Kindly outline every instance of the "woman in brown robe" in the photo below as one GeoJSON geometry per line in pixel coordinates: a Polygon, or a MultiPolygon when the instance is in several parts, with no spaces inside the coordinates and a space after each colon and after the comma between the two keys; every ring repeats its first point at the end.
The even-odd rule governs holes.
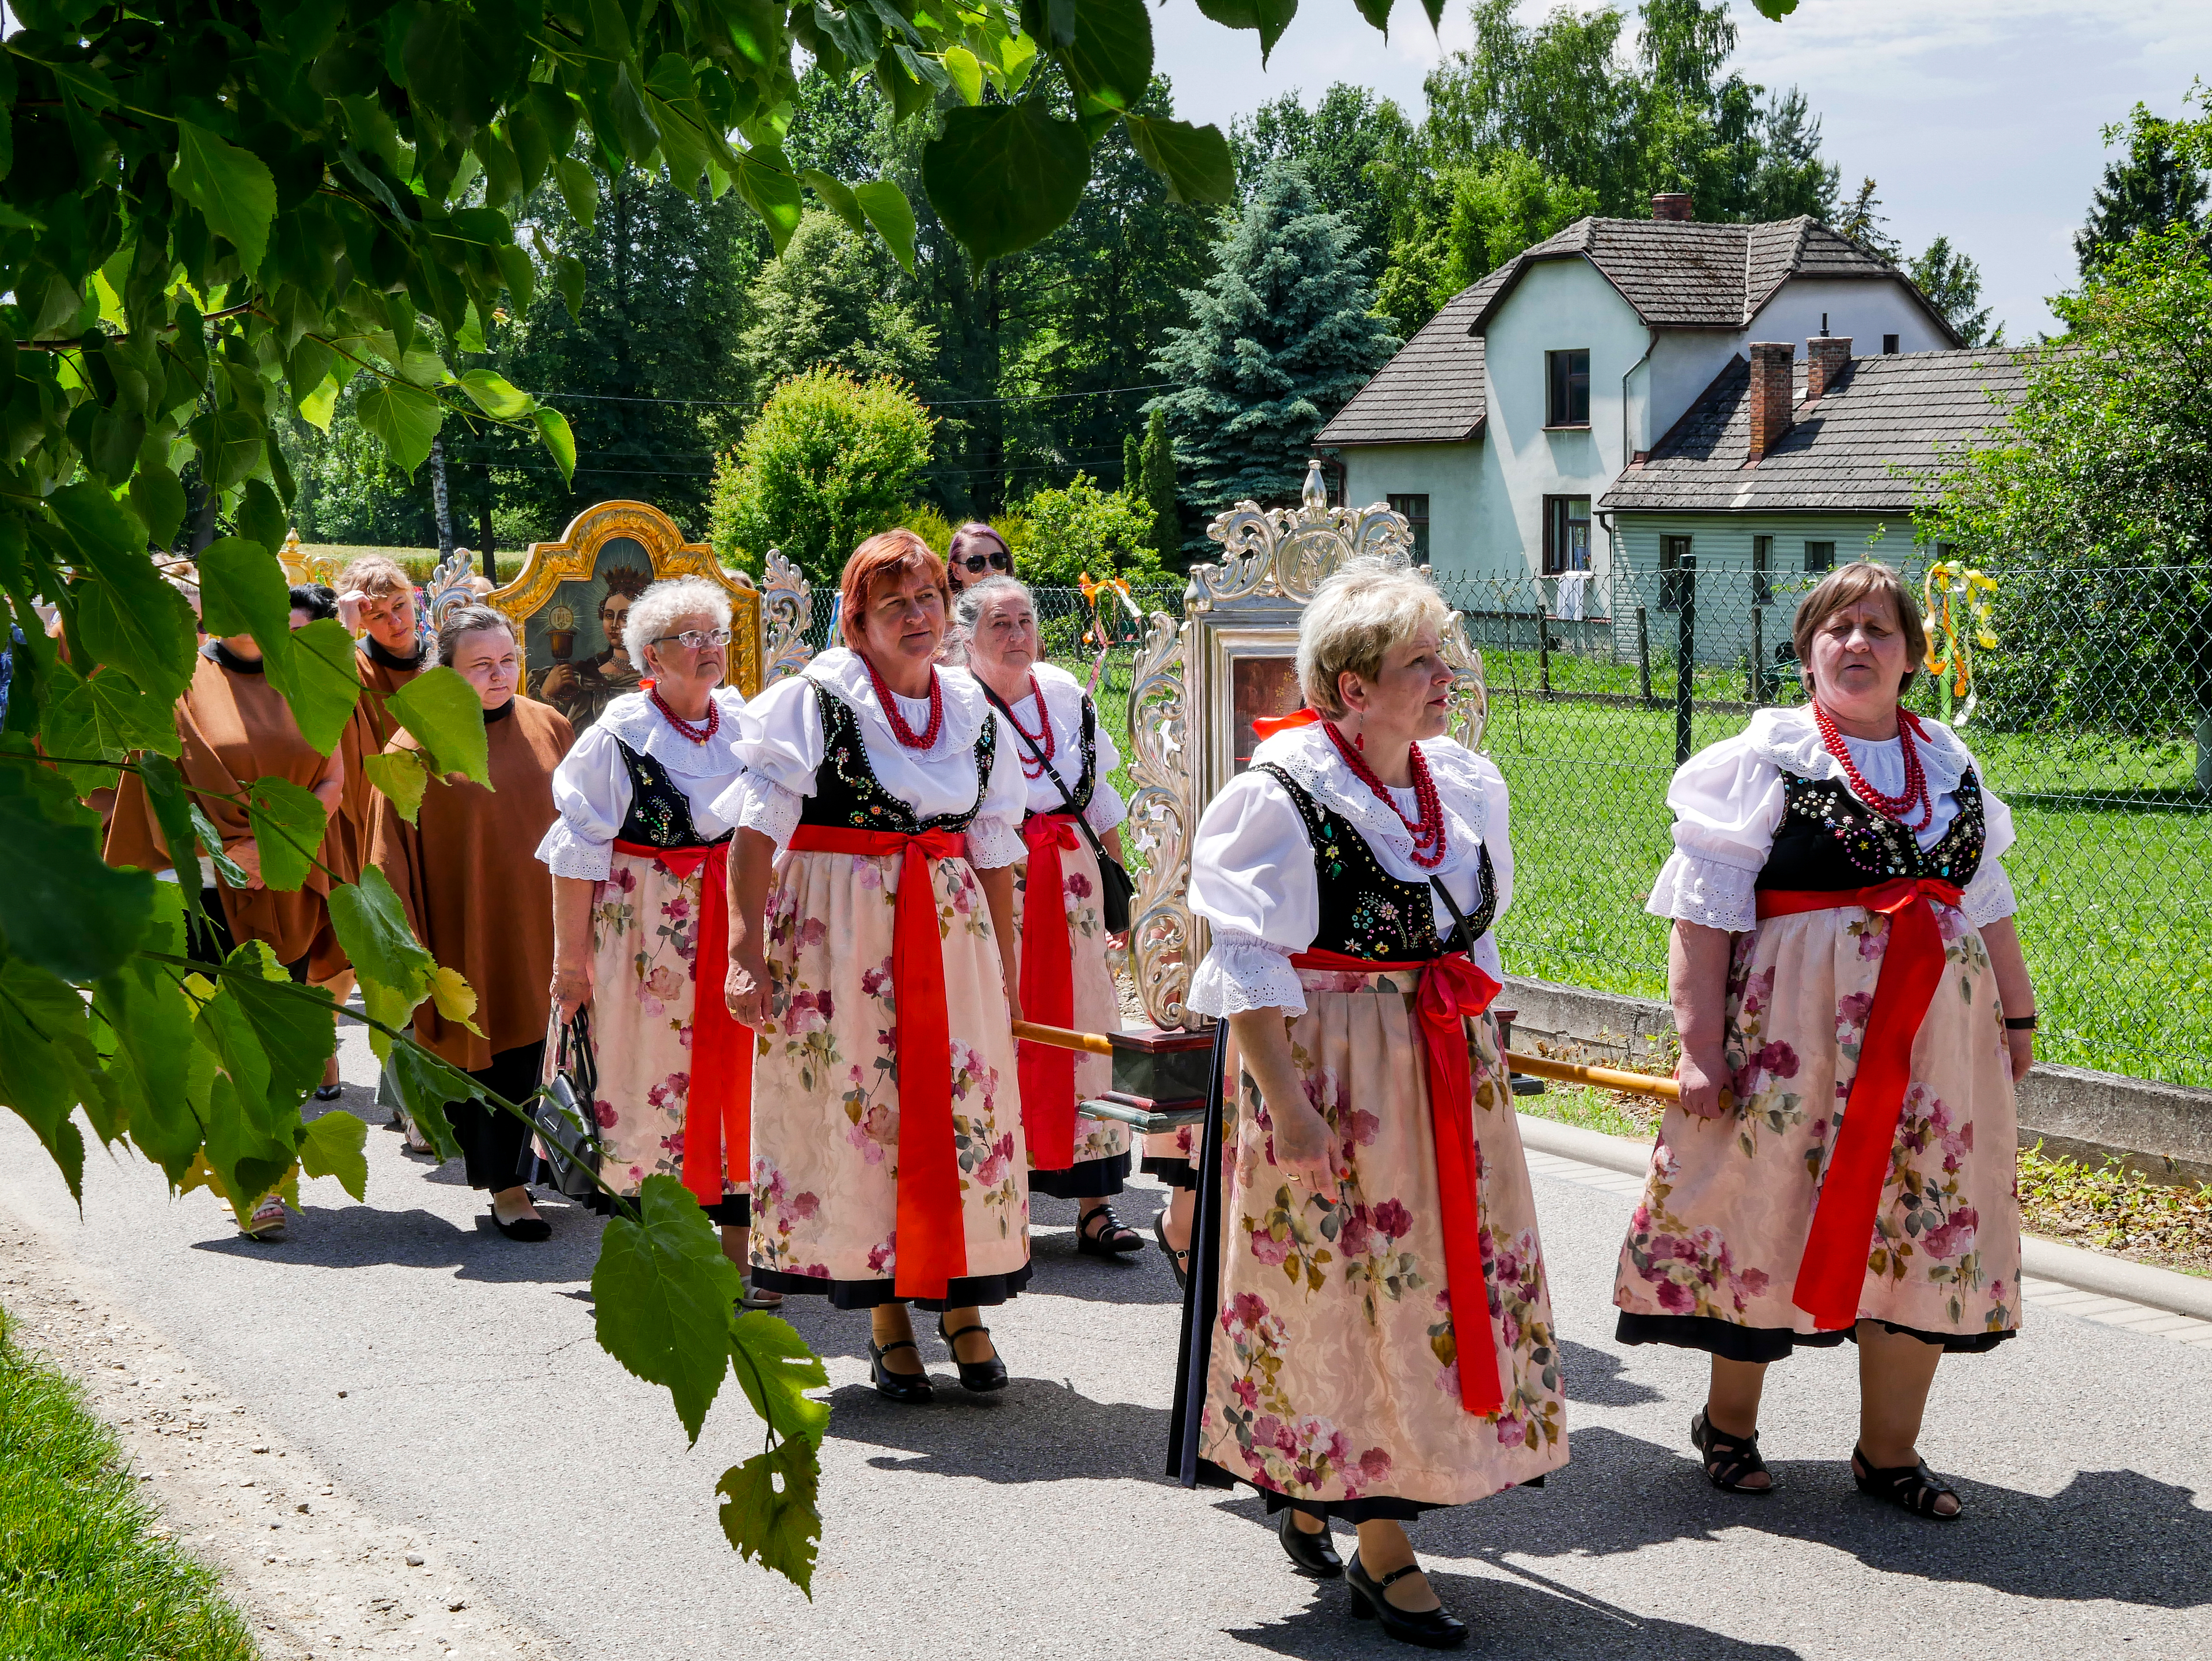
{"type": "Polygon", "coordinates": [[[368,858],[371,821],[379,797],[361,762],[383,750],[398,730],[398,723],[386,713],[382,701],[437,661],[433,644],[424,634],[415,587],[404,569],[386,555],[365,555],[347,564],[335,584],[337,618],[357,636],[355,667],[364,689],[342,742],[348,773],[340,817],[333,824],[334,867],[353,880],[368,858]]]}
{"type": "MultiPolygon", "coordinates": [[[[448,612],[436,638],[434,662],[450,666],[475,688],[483,706],[491,789],[457,777],[428,788],[412,825],[380,792],[371,818],[369,857],[401,895],[417,936],[442,965],[460,970],[477,995],[474,1031],[446,1019],[431,1001],[417,1009],[413,1022],[416,1039],[488,1090],[518,1104],[538,1086],[542,1068],[553,964],[552,879],[546,867],[527,855],[556,818],[551,779],[574,739],[569,721],[550,706],[515,695],[523,672],[522,651],[509,620],[487,607],[467,605],[448,612]]],[[[518,1117],[474,1097],[451,1110],[471,1187],[489,1190],[492,1221],[510,1239],[544,1240],[550,1231],[534,1208],[520,1173],[529,1129],[518,1117]]],[[[420,749],[413,735],[401,732],[386,748],[390,754],[420,749]]]]}

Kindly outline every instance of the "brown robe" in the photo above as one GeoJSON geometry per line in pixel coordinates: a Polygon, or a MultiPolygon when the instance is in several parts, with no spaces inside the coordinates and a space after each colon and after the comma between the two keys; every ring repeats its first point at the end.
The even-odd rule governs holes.
{"type": "MultiPolygon", "coordinates": [[[[311,791],[325,770],[326,758],[307,745],[287,703],[263,674],[228,670],[203,652],[195,662],[193,681],[176,706],[176,721],[184,746],[178,763],[189,788],[208,793],[238,793],[262,776],[280,777],[311,791]]],[[[238,890],[219,884],[224,916],[236,940],[262,940],[288,964],[309,956],[308,977],[319,983],[349,966],[329,926],[326,897],[330,880],[320,869],[312,869],[300,891],[238,890]]],[[[160,871],[173,862],[137,776],[124,775],[105,850],[108,863],[160,871]]],[[[245,807],[210,794],[196,797],[228,848],[252,837],[245,807]]],[[[197,869],[179,873],[183,881],[198,882],[197,869]]],[[[325,834],[324,858],[328,861],[333,837],[325,834]]]]}
{"type": "Polygon", "coordinates": [[[393,694],[431,663],[427,642],[412,666],[395,669],[372,654],[366,638],[358,644],[356,666],[364,689],[341,741],[346,768],[346,782],[339,815],[333,819],[324,857],[349,880],[355,880],[369,857],[371,821],[379,796],[362,764],[365,758],[380,752],[400,729],[386,711],[379,696],[393,694]]]}
{"type": "MultiPolygon", "coordinates": [[[[368,855],[404,899],[417,936],[442,965],[460,970],[479,996],[475,1020],[483,1037],[443,1019],[432,1001],[419,1007],[413,1020],[417,1039],[453,1065],[471,1073],[489,1069],[496,1054],[536,1043],[546,1031],[553,962],[552,877],[534,850],[556,817],[552,792],[553,774],[574,740],[569,721],[549,705],[517,697],[508,716],[487,721],[491,791],[469,782],[429,784],[416,824],[410,826],[382,794],[376,795],[368,855]]],[[[386,747],[391,753],[420,747],[411,735],[402,732],[386,747]]]]}

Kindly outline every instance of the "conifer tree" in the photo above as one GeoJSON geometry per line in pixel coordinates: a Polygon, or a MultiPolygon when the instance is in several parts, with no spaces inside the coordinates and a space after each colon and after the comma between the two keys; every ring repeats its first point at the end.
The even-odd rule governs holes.
{"type": "MultiPolygon", "coordinates": [[[[1203,288],[1187,291],[1193,325],[1169,332],[1169,344],[1153,359],[1154,368],[1182,386],[1146,406],[1162,412],[1182,476],[1182,500],[1206,516],[1246,499],[1276,506],[1297,502],[1313,436],[1401,344],[1374,309],[1376,295],[1354,231],[1342,216],[1322,211],[1302,165],[1281,161],[1269,165],[1255,195],[1216,248],[1218,272],[1203,288]]],[[[1186,553],[1203,554],[1209,545],[1201,535],[1184,543],[1186,553]]]]}
{"type": "Polygon", "coordinates": [[[1175,454],[1164,411],[1155,408],[1150,411],[1141,453],[1141,478],[1144,497],[1154,514],[1154,546],[1164,561],[1176,557],[1182,541],[1175,454]]]}
{"type": "MultiPolygon", "coordinates": [[[[2154,115],[2140,103],[2132,113],[2126,157],[2106,165],[2084,228],[2074,237],[2077,259],[2084,280],[2098,277],[2117,252],[2140,229],[2160,230],[2177,224],[2201,234],[2205,229],[2206,181],[2191,151],[2203,145],[2212,122],[2172,123],[2154,115]]],[[[2117,127],[2106,130],[2108,143],[2120,135],[2117,127]]]]}

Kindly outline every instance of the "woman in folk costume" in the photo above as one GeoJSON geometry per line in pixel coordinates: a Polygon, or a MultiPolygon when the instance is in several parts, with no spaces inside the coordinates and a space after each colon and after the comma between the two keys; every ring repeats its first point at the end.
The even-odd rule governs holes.
{"type": "MultiPolygon", "coordinates": [[[[427,1001],[413,1014],[416,1039],[490,1092],[520,1104],[538,1087],[541,1075],[554,956],[553,879],[544,866],[516,852],[537,844],[556,818],[552,780],[575,738],[568,720],[549,706],[518,697],[524,658],[513,624],[501,613],[473,604],[448,611],[426,659],[454,668],[478,693],[486,728],[489,788],[456,776],[426,790],[413,824],[380,791],[371,821],[369,858],[401,896],[417,937],[442,965],[461,972],[477,995],[471,1031],[427,1001]]],[[[534,1208],[521,1171],[530,1132],[522,1119],[473,1097],[449,1110],[471,1187],[489,1191],[492,1222],[510,1239],[543,1241],[550,1231],[534,1208]]],[[[387,746],[392,752],[421,750],[414,735],[402,732],[387,746]]]]}
{"type": "Polygon", "coordinates": [[[1899,703],[1926,646],[1912,593],[1886,566],[1855,563],[1828,575],[1799,605],[1793,633],[1812,703],[1759,712],[1745,733],[1704,750],[1677,770],[1668,794],[1676,849],[1661,872],[1647,909],[1674,920],[1669,986],[1682,1047],[1680,1104],[1664,1116],[1646,1192],[1623,1248],[1615,1288],[1620,1341],[1698,1348],[1712,1354],[1710,1395],[1691,1432],[1714,1486],[1763,1494],[1774,1486],[1756,1444],[1765,1367],[1800,1347],[1857,1342],[1862,1407],[1851,1471],[1859,1488],[1929,1518],[1956,1518],[1961,1501],[1922,1463],[1915,1444],[1940,1356],[1984,1351],[2014,1335],[2021,1320],[2014,1082],[2030,1066],[2035,1005],[2000,858],[2014,839],[2009,811],[1981,789],[1973,758],[1948,727],[1922,724],[1899,703]]]}
{"type": "MultiPolygon", "coordinates": [[[[1017,878],[1015,926],[1020,942],[1021,1007],[1030,1021],[1096,1032],[1120,1030],[1120,1001],[1108,952],[1099,863],[1077,815],[1116,861],[1126,806],[1106,776],[1120,764],[1119,754],[1080,681],[1044,661],[1030,590],[1009,575],[971,583],[955,601],[955,615],[969,638],[969,668],[1009,722],[1028,793],[1022,832],[1028,854],[1017,878]]],[[[1111,1087],[1111,1061],[1025,1041],[1019,1047],[1018,1076],[1031,1190],[1078,1202],[1078,1251],[1107,1258],[1143,1249],[1143,1238],[1118,1222],[1109,1204],[1129,1175],[1131,1134],[1125,1123],[1078,1115],[1077,1101],[1111,1087]]]]}
{"type": "Polygon", "coordinates": [[[1013,736],[968,673],[933,665],[947,624],[944,565],[913,532],[893,529],[861,545],[842,574],[840,624],[846,642],[763,691],[746,714],[738,749],[746,772],[716,809],[738,828],[732,852],[730,1011],[760,1034],[754,1095],[752,1264],[756,1284],[872,1311],[871,1367],[875,1389],[896,1402],[923,1402],[933,1396],[905,1305],[934,1309],[966,1390],[1000,1389],[1008,1378],[978,1311],[1014,1297],[1029,1281],[1028,1171],[1010,1015],[1018,1009],[1012,867],[1024,852],[1018,828],[1029,798],[1013,736]]]}
{"type": "Polygon", "coordinates": [[[647,679],[639,691],[616,697],[575,741],[554,777],[556,818],[536,850],[553,875],[554,961],[550,995],[564,1022],[588,1004],[589,1043],[597,1070],[596,1111],[605,1150],[599,1175],[621,1195],[635,1195],[648,1174],[677,1174],[723,1230],[724,1250],[742,1265],[749,1210],[744,1193],[752,1051],[750,1036],[730,1023],[720,991],[726,971],[725,845],[732,831],[714,804],[742,771],[734,745],[745,699],[725,683],[732,612],[725,590],[703,577],[655,581],[638,596],[626,623],[647,679]]]}
{"type": "Polygon", "coordinates": [[[1314,1578],[1346,1578],[1355,1613],[1404,1641],[1446,1648],[1468,1637],[1422,1577],[1403,1524],[1421,1513],[1536,1481],[1565,1463],[1564,1398],[1535,1213],[1491,1003],[1501,973],[1491,928],[1510,898],[1507,790],[1495,766],[1444,736],[1454,674],[1439,651],[1449,614],[1425,573],[1361,558],[1325,581],[1303,617],[1297,665],[1308,709],[1279,723],[1204,814],[1194,842],[1189,899],[1212,933],[1187,1002],[1227,1021],[1225,1102],[1206,1141],[1169,1472],[1189,1485],[1249,1482],[1261,1491],[1293,1566],[1314,1578]],[[1332,1518],[1356,1526],[1358,1552],[1340,1563],[1327,1532],[1332,1518]]]}

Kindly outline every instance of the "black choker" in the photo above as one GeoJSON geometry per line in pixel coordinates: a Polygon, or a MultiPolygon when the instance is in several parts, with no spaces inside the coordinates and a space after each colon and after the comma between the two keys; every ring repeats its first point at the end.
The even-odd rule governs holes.
{"type": "Polygon", "coordinates": [[[203,649],[204,654],[223,668],[240,674],[263,675],[266,666],[261,658],[246,659],[234,652],[218,639],[208,642],[203,649]]]}
{"type": "Polygon", "coordinates": [[[422,654],[420,642],[415,656],[403,658],[385,648],[373,636],[364,636],[363,644],[367,654],[374,663],[388,669],[398,671],[417,671],[422,666],[422,654]]]}
{"type": "Polygon", "coordinates": [[[516,702],[515,697],[510,697],[506,702],[494,709],[488,709],[483,712],[483,720],[486,727],[507,719],[514,714],[516,702]]]}

